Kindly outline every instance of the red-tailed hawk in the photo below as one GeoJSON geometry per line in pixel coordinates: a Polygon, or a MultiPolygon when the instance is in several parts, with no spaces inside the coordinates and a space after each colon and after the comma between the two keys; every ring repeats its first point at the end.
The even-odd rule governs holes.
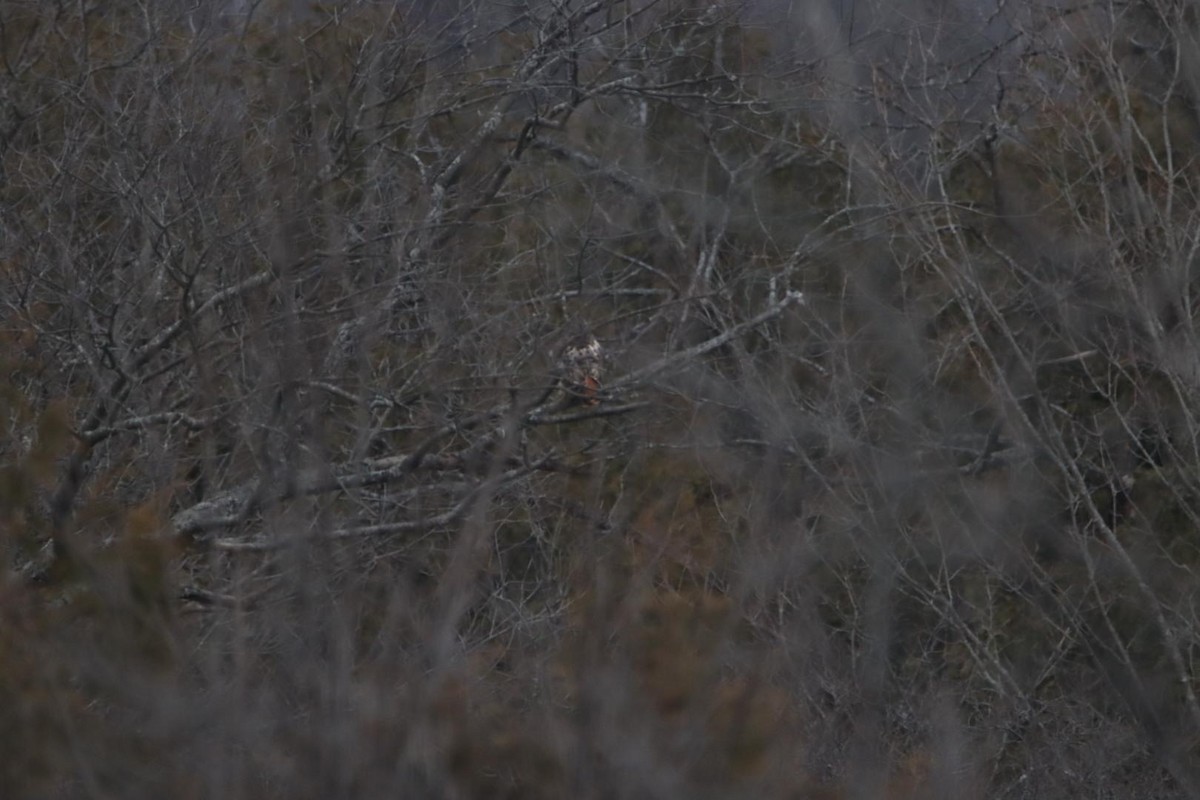
{"type": "Polygon", "coordinates": [[[557,365],[560,383],[569,398],[587,405],[595,405],[599,403],[600,380],[602,375],[604,355],[602,347],[596,338],[590,334],[584,332],[572,339],[563,349],[557,365]]]}

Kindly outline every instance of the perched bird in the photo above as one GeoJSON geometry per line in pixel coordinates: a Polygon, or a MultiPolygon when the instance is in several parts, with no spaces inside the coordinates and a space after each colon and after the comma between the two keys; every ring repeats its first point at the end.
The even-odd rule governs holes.
{"type": "Polygon", "coordinates": [[[604,356],[603,350],[598,340],[588,332],[581,330],[570,339],[562,351],[557,364],[560,385],[570,400],[587,405],[595,405],[599,403],[600,380],[602,375],[604,356]]]}

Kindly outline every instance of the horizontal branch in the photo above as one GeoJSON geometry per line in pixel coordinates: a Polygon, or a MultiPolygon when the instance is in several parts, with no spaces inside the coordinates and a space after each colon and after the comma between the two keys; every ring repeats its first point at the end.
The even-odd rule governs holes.
{"type": "Polygon", "coordinates": [[[778,317],[790,306],[804,303],[804,298],[801,292],[792,291],[753,318],[733,326],[724,332],[692,347],[669,354],[646,366],[633,371],[610,383],[608,387],[613,389],[646,381],[650,378],[693,360],[723,346],[737,337],[778,317]]]}
{"type": "Polygon", "coordinates": [[[155,337],[137,349],[134,354],[134,367],[141,367],[156,353],[180,335],[190,321],[198,317],[233,297],[269,283],[276,276],[270,270],[264,270],[239,283],[216,292],[190,314],[179,319],[164,329],[155,337]]]}
{"type": "MultiPolygon", "coordinates": [[[[272,492],[255,479],[177,513],[171,521],[175,535],[198,535],[210,530],[232,527],[244,521],[252,514],[274,503],[302,496],[310,496],[392,483],[416,471],[462,471],[471,466],[471,460],[459,452],[445,455],[426,455],[418,459],[403,455],[352,466],[343,466],[335,470],[313,469],[299,471],[290,485],[282,491],[272,492]]],[[[504,475],[516,471],[556,471],[562,468],[556,455],[549,455],[530,464],[522,464],[504,475]]]]}
{"type": "Polygon", "coordinates": [[[118,421],[109,426],[95,429],[81,433],[81,437],[90,444],[94,444],[119,432],[123,431],[143,429],[157,425],[181,425],[192,431],[202,430],[208,425],[208,421],[196,418],[181,412],[162,412],[118,421]]]}
{"type": "Polygon", "coordinates": [[[622,415],[637,411],[650,405],[648,402],[633,402],[619,405],[609,404],[601,404],[587,407],[567,413],[547,413],[537,408],[527,416],[526,420],[529,424],[538,425],[564,424],[577,422],[589,419],[622,415]]]}
{"type": "MultiPolygon", "coordinates": [[[[300,472],[285,491],[272,495],[256,481],[234,489],[176,514],[172,521],[175,532],[181,536],[239,524],[266,502],[278,502],[292,497],[340,491],[393,482],[417,470],[460,470],[469,466],[466,454],[478,451],[478,447],[468,448],[461,453],[433,454],[434,445],[446,436],[468,430],[482,423],[500,421],[513,411],[498,407],[455,424],[447,425],[430,435],[423,444],[408,453],[337,469],[311,469],[300,472]]],[[[672,353],[646,366],[626,374],[605,387],[610,391],[637,384],[693,360],[726,344],[741,335],[778,317],[789,307],[804,302],[800,292],[790,292],[755,316],[695,346],[672,353]]],[[[543,400],[518,417],[520,425],[568,424],[594,418],[627,414],[645,408],[644,402],[597,406],[568,411],[560,405],[547,405],[543,400]]],[[[561,468],[556,459],[546,457],[529,470],[553,470],[561,468]]],[[[370,526],[370,530],[393,530],[385,526],[370,526]]],[[[408,530],[407,521],[394,530],[408,530]]],[[[483,437],[495,439],[500,433],[494,432],[483,437]]]]}
{"type": "Polygon", "coordinates": [[[497,486],[501,486],[533,473],[544,467],[540,462],[508,471],[483,482],[462,497],[454,506],[439,514],[418,519],[349,527],[297,537],[258,538],[246,540],[229,537],[218,539],[211,543],[214,548],[230,552],[261,552],[279,549],[313,539],[327,540],[357,538],[427,531],[452,525],[464,518],[475,501],[497,486]]]}

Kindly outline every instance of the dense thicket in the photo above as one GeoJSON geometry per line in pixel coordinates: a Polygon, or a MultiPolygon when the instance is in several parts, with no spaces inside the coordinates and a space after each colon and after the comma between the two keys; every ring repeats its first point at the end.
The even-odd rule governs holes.
{"type": "Polygon", "coordinates": [[[0,2],[0,751],[3,797],[1166,797],[1199,795],[1200,358],[1195,327],[1200,221],[1200,44],[1193,6],[1164,0],[1120,4],[586,0],[295,3],[0,2]],[[606,352],[599,403],[576,397],[555,371],[561,345],[586,328],[606,352]]]}

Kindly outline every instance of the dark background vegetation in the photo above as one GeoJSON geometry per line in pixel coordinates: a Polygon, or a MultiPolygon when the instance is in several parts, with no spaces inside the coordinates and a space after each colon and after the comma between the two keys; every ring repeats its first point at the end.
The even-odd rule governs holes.
{"type": "Polygon", "coordinates": [[[0,13],[0,797],[917,798],[1196,797],[1200,792],[1200,581],[1200,362],[1195,325],[1200,257],[1200,18],[1188,2],[526,0],[522,2],[4,2],[0,13]],[[553,392],[555,351],[581,321],[608,352],[603,401],[592,407],[553,392]]]}

